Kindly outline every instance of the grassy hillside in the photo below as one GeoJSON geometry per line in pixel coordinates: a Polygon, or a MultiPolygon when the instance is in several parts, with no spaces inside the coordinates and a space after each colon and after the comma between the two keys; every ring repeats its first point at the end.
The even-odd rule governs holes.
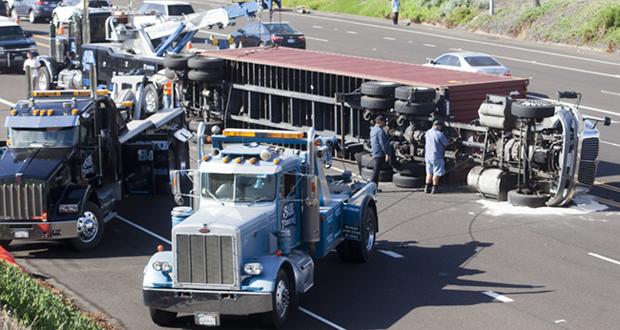
{"type": "MultiPolygon", "coordinates": [[[[488,14],[488,0],[401,0],[401,22],[442,24],[450,28],[457,28],[506,35],[524,39],[581,45],[588,45],[613,50],[620,44],[620,0],[541,0],[541,6],[534,8],[531,1],[496,0],[496,14],[492,16],[488,14]]],[[[376,17],[387,17],[391,11],[391,0],[283,0],[286,7],[304,6],[308,9],[376,17]]]]}

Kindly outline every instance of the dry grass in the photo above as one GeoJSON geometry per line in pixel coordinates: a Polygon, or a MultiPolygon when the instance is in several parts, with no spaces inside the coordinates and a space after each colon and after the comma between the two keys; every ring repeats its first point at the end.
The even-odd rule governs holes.
{"type": "Polygon", "coordinates": [[[1,308],[0,309],[0,330],[30,330],[30,328],[24,327],[19,324],[15,319],[11,317],[7,311],[1,308]]]}

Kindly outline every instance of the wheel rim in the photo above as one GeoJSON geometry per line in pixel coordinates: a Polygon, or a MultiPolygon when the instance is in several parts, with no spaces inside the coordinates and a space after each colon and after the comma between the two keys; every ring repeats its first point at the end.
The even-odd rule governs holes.
{"type": "Polygon", "coordinates": [[[157,105],[157,97],[154,92],[150,92],[146,94],[145,99],[146,110],[148,113],[152,113],[156,111],[157,105]]]}
{"type": "Polygon", "coordinates": [[[368,234],[367,240],[366,243],[366,249],[367,251],[371,251],[374,245],[375,239],[375,234],[374,225],[373,221],[368,221],[366,224],[365,228],[368,234]]]}
{"type": "Polygon", "coordinates": [[[46,90],[47,88],[47,75],[43,73],[41,74],[39,74],[37,78],[37,89],[40,90],[46,90]]]}
{"type": "Polygon", "coordinates": [[[283,279],[277,282],[276,293],[276,311],[279,317],[283,319],[286,314],[289,306],[290,300],[290,294],[287,286],[283,279]]]}
{"type": "Polygon", "coordinates": [[[31,23],[34,23],[35,19],[34,12],[31,11],[29,14],[29,19],[31,23]]]}
{"type": "Polygon", "coordinates": [[[92,242],[95,238],[98,232],[98,223],[97,218],[91,211],[86,211],[78,220],[77,225],[78,233],[78,237],[82,242],[87,243],[92,242]]]}

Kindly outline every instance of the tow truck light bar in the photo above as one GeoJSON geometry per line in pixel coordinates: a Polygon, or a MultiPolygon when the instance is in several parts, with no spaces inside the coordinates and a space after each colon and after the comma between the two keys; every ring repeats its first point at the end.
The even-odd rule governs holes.
{"type": "Polygon", "coordinates": [[[223,133],[224,136],[229,137],[245,137],[268,138],[295,139],[301,139],[305,138],[305,132],[286,132],[271,130],[254,130],[232,129],[226,129],[223,133]]]}
{"type": "MultiPolygon", "coordinates": [[[[46,91],[33,91],[32,94],[33,97],[87,97],[91,97],[91,90],[57,90],[59,91],[54,90],[50,91],[48,90],[46,91]]],[[[106,89],[96,90],[96,96],[106,96],[110,94],[110,91],[106,89]]]]}

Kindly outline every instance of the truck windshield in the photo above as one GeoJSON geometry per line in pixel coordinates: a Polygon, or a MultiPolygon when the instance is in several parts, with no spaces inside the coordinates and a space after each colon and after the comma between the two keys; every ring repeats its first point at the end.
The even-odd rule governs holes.
{"type": "Polygon", "coordinates": [[[11,147],[16,148],[57,148],[72,147],[77,144],[78,136],[78,129],[75,127],[65,127],[61,128],[10,128],[9,133],[11,140],[11,147]]]}
{"type": "Polygon", "coordinates": [[[4,27],[0,27],[0,39],[18,39],[25,38],[24,32],[23,31],[21,27],[17,26],[6,26],[4,27]]]}
{"type": "Polygon", "coordinates": [[[275,198],[276,188],[276,180],[274,175],[258,174],[232,174],[210,173],[204,173],[202,176],[202,195],[207,198],[215,199],[221,201],[247,202],[266,201],[271,201],[275,198]]]}
{"type": "Polygon", "coordinates": [[[190,5],[170,5],[168,6],[169,16],[180,16],[185,14],[186,15],[194,13],[193,7],[190,5]]]}

